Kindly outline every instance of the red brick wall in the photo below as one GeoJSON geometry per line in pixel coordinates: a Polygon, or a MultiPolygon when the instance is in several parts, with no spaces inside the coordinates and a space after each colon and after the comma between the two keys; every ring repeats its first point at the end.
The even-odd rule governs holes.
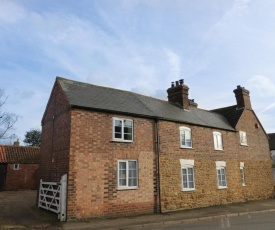
{"type": "Polygon", "coordinates": [[[70,164],[68,188],[68,200],[67,213],[69,219],[78,218],[87,218],[103,216],[123,216],[156,212],[157,205],[156,182],[156,158],[154,144],[154,121],[147,119],[130,117],[122,115],[115,115],[97,112],[90,112],[82,110],[72,110],[71,133],[70,164]],[[138,164],[139,184],[138,189],[128,190],[117,190],[117,159],[138,159],[138,164]],[[112,117],[129,118],[134,120],[134,143],[112,142],[112,117]]]}
{"type": "Polygon", "coordinates": [[[6,185],[5,189],[6,191],[13,190],[37,189],[39,181],[38,177],[39,171],[39,164],[19,164],[19,170],[13,170],[13,164],[8,164],[7,167],[6,181],[6,185]]]}
{"type": "Polygon", "coordinates": [[[42,122],[42,132],[41,155],[40,178],[46,181],[60,181],[62,175],[68,174],[69,159],[70,137],[70,107],[59,84],[55,84],[46,109],[42,122]]]}
{"type": "Polygon", "coordinates": [[[260,199],[271,197],[273,188],[271,162],[268,147],[268,141],[264,131],[260,128],[256,130],[254,125],[257,121],[252,111],[246,110],[243,114],[236,129],[247,132],[248,146],[241,146],[240,141],[239,132],[232,132],[195,126],[163,121],[160,122],[160,147],[161,203],[162,211],[180,210],[199,207],[245,201],[247,200],[260,199]],[[180,159],[194,159],[195,183],[195,191],[182,191],[181,184],[181,170],[180,159]],[[227,183],[228,189],[217,189],[217,183],[216,166],[215,161],[226,161],[227,183]],[[179,126],[191,127],[192,132],[193,149],[180,149],[180,143],[179,126]],[[214,150],[213,137],[213,131],[218,131],[222,133],[224,150],[220,151],[214,150]],[[244,162],[245,170],[245,178],[246,186],[242,186],[240,172],[240,162],[244,162]]]}

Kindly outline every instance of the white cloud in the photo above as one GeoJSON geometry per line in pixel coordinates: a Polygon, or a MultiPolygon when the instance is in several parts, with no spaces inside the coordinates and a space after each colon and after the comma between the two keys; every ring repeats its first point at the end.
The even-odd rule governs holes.
{"type": "Polygon", "coordinates": [[[248,85],[250,90],[251,89],[255,90],[258,96],[264,98],[270,97],[275,97],[275,84],[274,79],[272,82],[272,79],[268,77],[261,75],[256,75],[254,76],[248,80],[248,85]]]}
{"type": "Polygon", "coordinates": [[[273,103],[269,105],[261,111],[258,113],[262,113],[274,108],[275,108],[275,103],[273,103]]]}
{"type": "Polygon", "coordinates": [[[24,18],[26,13],[23,7],[9,0],[1,0],[0,3],[0,23],[15,23],[20,20],[24,18]]]}

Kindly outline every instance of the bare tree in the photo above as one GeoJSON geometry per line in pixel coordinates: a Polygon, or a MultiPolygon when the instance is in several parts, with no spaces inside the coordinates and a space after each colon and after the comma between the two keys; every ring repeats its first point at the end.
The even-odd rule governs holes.
{"type": "Polygon", "coordinates": [[[19,117],[20,116],[13,113],[10,113],[5,110],[4,106],[6,102],[8,97],[6,97],[3,89],[0,89],[0,139],[3,139],[7,138],[8,131],[11,130],[16,121],[17,121],[19,117]]]}

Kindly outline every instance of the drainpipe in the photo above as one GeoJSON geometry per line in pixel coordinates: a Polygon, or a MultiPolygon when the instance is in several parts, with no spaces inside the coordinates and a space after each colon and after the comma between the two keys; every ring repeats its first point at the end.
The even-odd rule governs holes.
{"type": "Polygon", "coordinates": [[[161,195],[160,188],[161,190],[160,183],[160,151],[159,134],[159,120],[157,117],[155,120],[155,144],[157,160],[156,162],[157,170],[157,185],[158,200],[159,206],[157,210],[157,213],[161,213],[161,195]]]}

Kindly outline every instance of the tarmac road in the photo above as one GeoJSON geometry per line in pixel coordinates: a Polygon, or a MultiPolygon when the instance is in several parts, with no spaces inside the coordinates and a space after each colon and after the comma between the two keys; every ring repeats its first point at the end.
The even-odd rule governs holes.
{"type": "Polygon", "coordinates": [[[56,215],[52,213],[36,208],[36,197],[37,191],[33,190],[23,190],[21,191],[8,191],[0,192],[0,229],[54,229],[52,230],[62,229],[59,221],[58,220],[56,215]]]}
{"type": "Polygon", "coordinates": [[[181,229],[188,230],[220,230],[224,229],[233,230],[275,230],[275,223],[274,212],[268,212],[266,213],[248,214],[240,216],[231,217],[227,217],[216,219],[199,221],[191,223],[178,224],[172,225],[174,224],[168,224],[163,226],[143,228],[145,230],[183,230],[181,229]]]}

